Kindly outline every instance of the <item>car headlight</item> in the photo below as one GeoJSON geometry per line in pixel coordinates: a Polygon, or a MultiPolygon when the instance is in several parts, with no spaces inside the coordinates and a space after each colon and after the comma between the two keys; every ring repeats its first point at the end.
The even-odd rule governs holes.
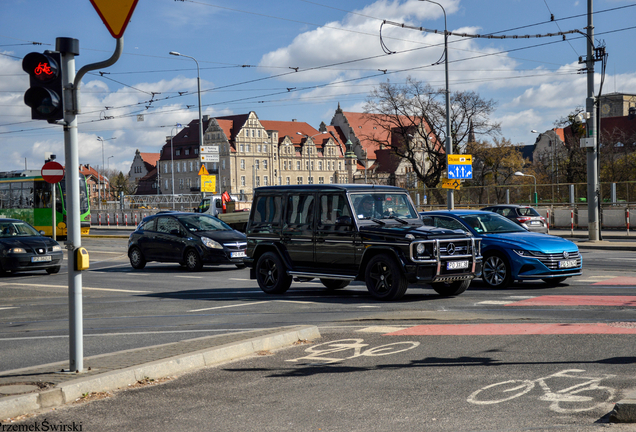
{"type": "Polygon", "coordinates": [[[426,251],[426,247],[424,243],[418,243],[416,247],[417,254],[419,255],[423,255],[426,251]]]}
{"type": "Polygon", "coordinates": [[[537,258],[536,254],[526,250],[513,250],[514,252],[520,256],[524,257],[537,258]]]}
{"type": "Polygon", "coordinates": [[[59,245],[56,245],[52,246],[52,251],[62,251],[62,247],[59,245]]]}
{"type": "Polygon", "coordinates": [[[26,250],[23,248],[17,247],[16,247],[9,249],[8,253],[17,253],[15,254],[22,253],[26,253],[26,250]]]}
{"type": "Polygon", "coordinates": [[[207,247],[213,249],[223,249],[223,246],[219,243],[209,238],[205,237],[201,237],[202,243],[207,247]]]}

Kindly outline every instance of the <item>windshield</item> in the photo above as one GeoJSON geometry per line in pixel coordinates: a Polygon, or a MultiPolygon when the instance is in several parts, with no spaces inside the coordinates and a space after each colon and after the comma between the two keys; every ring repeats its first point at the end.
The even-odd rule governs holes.
{"type": "Polygon", "coordinates": [[[406,219],[419,219],[418,215],[413,207],[407,193],[365,193],[363,194],[352,194],[351,197],[355,214],[359,220],[370,219],[389,219],[393,218],[406,219]]]}
{"type": "Polygon", "coordinates": [[[5,222],[0,223],[0,238],[17,237],[40,236],[40,233],[27,223],[15,221],[5,222]]]}
{"type": "Polygon", "coordinates": [[[228,225],[222,221],[214,217],[207,215],[190,215],[188,216],[180,217],[179,220],[184,226],[188,230],[193,232],[196,231],[215,231],[232,230],[232,228],[228,225]]]}
{"type": "Polygon", "coordinates": [[[461,215],[460,218],[478,234],[504,233],[515,232],[526,232],[528,231],[508,219],[496,213],[490,214],[481,214],[461,215]]]}

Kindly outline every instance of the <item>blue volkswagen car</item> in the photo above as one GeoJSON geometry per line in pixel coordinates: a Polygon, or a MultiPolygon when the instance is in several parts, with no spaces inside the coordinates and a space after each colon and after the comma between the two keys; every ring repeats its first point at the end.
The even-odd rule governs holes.
{"type": "Polygon", "coordinates": [[[551,285],[557,285],[570,277],[582,275],[582,260],[577,245],[570,241],[559,237],[529,231],[499,214],[486,211],[452,210],[450,211],[437,211],[421,212],[420,216],[426,225],[464,231],[482,239],[483,268],[481,278],[488,285],[494,288],[505,288],[516,280],[541,280],[551,285]]]}

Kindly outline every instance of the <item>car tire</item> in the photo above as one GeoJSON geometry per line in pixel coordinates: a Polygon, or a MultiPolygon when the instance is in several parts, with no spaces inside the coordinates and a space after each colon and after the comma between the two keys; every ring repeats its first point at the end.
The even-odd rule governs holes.
{"type": "Polygon", "coordinates": [[[482,280],[489,286],[493,288],[505,288],[509,286],[512,280],[510,266],[506,258],[501,253],[492,253],[484,256],[482,272],[482,280]]]}
{"type": "Polygon", "coordinates": [[[460,281],[449,282],[439,283],[433,283],[432,286],[435,291],[440,295],[446,297],[450,297],[459,295],[465,291],[469,286],[472,280],[462,280],[460,281]]]}
{"type": "Polygon", "coordinates": [[[365,273],[365,280],[368,291],[374,297],[379,300],[387,301],[400,299],[404,294],[408,286],[408,281],[395,259],[385,254],[381,254],[374,257],[368,262],[365,273]]]}
{"type": "Polygon", "coordinates": [[[59,273],[61,267],[59,266],[54,266],[56,267],[51,267],[46,269],[46,272],[49,274],[55,274],[59,273]]]}
{"type": "Polygon", "coordinates": [[[320,280],[323,285],[330,291],[340,289],[347,287],[350,283],[350,281],[344,280],[331,279],[327,279],[321,278],[320,280]]]}
{"type": "Polygon", "coordinates": [[[141,250],[137,247],[132,247],[129,252],[129,257],[131,266],[135,269],[143,269],[146,264],[146,260],[141,250]]]}
{"type": "Polygon", "coordinates": [[[287,274],[286,268],[278,254],[274,252],[267,252],[261,255],[257,261],[255,269],[257,282],[262,291],[269,294],[281,294],[287,291],[291,285],[292,281],[292,277],[287,274]]]}
{"type": "Polygon", "coordinates": [[[551,286],[555,286],[563,282],[568,278],[566,277],[557,277],[555,278],[550,278],[542,279],[547,285],[551,286]]]}
{"type": "Polygon", "coordinates": [[[185,251],[184,259],[187,270],[192,271],[199,271],[202,269],[203,265],[202,261],[198,253],[195,249],[189,249],[185,251]]]}

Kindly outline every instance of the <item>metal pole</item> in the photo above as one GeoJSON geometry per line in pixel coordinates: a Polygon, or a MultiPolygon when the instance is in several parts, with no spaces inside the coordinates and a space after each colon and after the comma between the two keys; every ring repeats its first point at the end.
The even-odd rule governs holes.
{"type": "Polygon", "coordinates": [[[171,189],[172,207],[173,209],[175,208],[174,199],[174,161],[173,140],[173,134],[171,130],[171,139],[170,143],[171,147],[171,175],[172,181],[171,179],[172,184],[171,189]]]}
{"type": "Polygon", "coordinates": [[[57,183],[53,184],[51,184],[52,189],[51,200],[52,206],[51,204],[52,210],[52,239],[56,241],[56,193],[57,183]]]}
{"type": "MultiPolygon", "coordinates": [[[[82,298],[82,276],[81,271],[76,270],[76,251],[81,245],[80,199],[79,188],[79,169],[77,116],[73,109],[65,103],[64,129],[66,176],[67,240],[66,245],[68,262],[69,308],[69,372],[83,371],[83,326],[82,317],[83,313],[82,298]]],[[[71,102],[77,89],[73,86],[76,77],[74,56],[79,54],[79,41],[67,38],[56,38],[56,49],[62,53],[62,71],[64,94],[64,102],[71,102]],[[73,46],[72,41],[76,42],[78,48],[70,52],[60,46],[65,45],[73,46]]]]}
{"type": "Polygon", "coordinates": [[[593,146],[587,148],[587,176],[588,180],[587,189],[588,231],[590,241],[598,241],[599,237],[598,184],[598,174],[596,144],[597,139],[596,122],[596,116],[594,92],[594,53],[593,44],[594,38],[593,15],[593,0],[587,0],[588,9],[587,30],[587,59],[586,63],[587,73],[587,88],[586,111],[590,116],[587,122],[587,138],[593,140],[593,146]]]}

